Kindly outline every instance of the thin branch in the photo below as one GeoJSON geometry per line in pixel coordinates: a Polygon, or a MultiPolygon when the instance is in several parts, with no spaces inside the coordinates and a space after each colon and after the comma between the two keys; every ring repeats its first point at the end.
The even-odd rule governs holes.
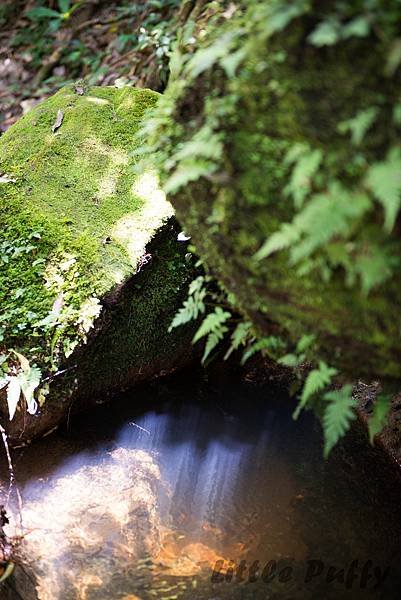
{"type": "Polygon", "coordinates": [[[0,423],[0,431],[2,438],[7,458],[9,474],[9,486],[7,495],[6,500],[6,510],[8,507],[9,503],[13,486],[15,487],[18,503],[20,526],[21,530],[23,529],[22,520],[22,499],[16,482],[13,465],[9,448],[7,435],[5,430],[0,423]]]}

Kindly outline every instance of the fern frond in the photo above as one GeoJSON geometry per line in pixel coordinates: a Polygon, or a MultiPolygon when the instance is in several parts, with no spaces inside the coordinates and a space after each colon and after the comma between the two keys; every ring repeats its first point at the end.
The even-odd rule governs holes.
{"type": "Polygon", "coordinates": [[[327,365],[324,361],[320,361],[318,368],[311,371],[308,375],[304,384],[299,404],[293,414],[293,419],[297,419],[301,411],[307,404],[311,397],[315,395],[318,392],[323,390],[332,380],[338,371],[334,368],[327,365]]]}
{"type": "Polygon", "coordinates": [[[369,210],[371,204],[367,195],[360,193],[350,193],[337,183],[333,183],[327,193],[317,194],[313,196],[306,206],[294,219],[293,225],[302,235],[302,241],[294,245],[291,251],[291,262],[296,263],[309,256],[317,249],[324,246],[336,236],[346,236],[353,224],[369,210]]]}
{"type": "Polygon", "coordinates": [[[192,181],[195,181],[204,176],[212,173],[217,169],[217,165],[206,159],[194,159],[192,158],[182,162],[178,168],[173,172],[164,184],[164,189],[167,194],[174,194],[182,187],[192,181]]]}
{"type": "Polygon", "coordinates": [[[227,311],[224,311],[221,307],[217,306],[212,313],[209,313],[205,318],[201,324],[194,337],[192,341],[195,343],[203,337],[207,336],[211,333],[217,333],[222,327],[225,322],[231,317],[231,313],[227,311]]]}
{"type": "Polygon", "coordinates": [[[321,163],[323,156],[322,152],[319,148],[315,150],[311,150],[300,156],[296,162],[292,172],[290,181],[284,191],[287,194],[293,196],[295,207],[300,208],[311,189],[313,178],[317,171],[321,163]]]}
{"type": "Polygon", "coordinates": [[[376,163],[369,168],[366,178],[366,184],[373,194],[382,205],[384,209],[385,217],[385,229],[389,232],[393,229],[401,204],[401,147],[394,147],[389,153],[387,159],[383,162],[376,163]]]}
{"type": "Polygon", "coordinates": [[[255,254],[254,257],[255,260],[261,260],[276,252],[290,247],[296,243],[301,237],[301,231],[292,223],[283,223],[280,230],[272,234],[255,254]]]}
{"type": "Polygon", "coordinates": [[[212,351],[219,343],[224,337],[225,333],[227,333],[228,329],[227,327],[223,325],[208,335],[205,346],[204,353],[202,359],[202,364],[204,364],[212,351]]]}
{"type": "Polygon", "coordinates": [[[374,403],[373,412],[372,416],[369,418],[368,425],[370,443],[373,444],[374,437],[382,430],[386,423],[388,414],[390,409],[390,396],[386,395],[379,395],[374,403]]]}
{"type": "Polygon", "coordinates": [[[324,395],[324,399],[328,402],[323,419],[323,428],[325,441],[324,444],[324,456],[327,458],[331,450],[336,444],[341,437],[343,437],[348,430],[352,422],[356,417],[354,410],[358,402],[352,396],[352,385],[344,385],[341,389],[328,392],[324,395]]]}
{"type": "Polygon", "coordinates": [[[291,368],[296,368],[305,361],[305,354],[303,354],[303,353],[299,355],[294,353],[288,353],[278,359],[278,363],[284,366],[291,368]]]}
{"type": "Polygon", "coordinates": [[[306,351],[313,344],[317,337],[313,334],[304,334],[300,339],[297,344],[296,351],[297,353],[301,353],[306,351]]]}
{"type": "Polygon", "coordinates": [[[349,131],[351,134],[351,140],[353,144],[359,146],[364,139],[365,135],[376,119],[379,111],[377,107],[373,106],[357,113],[355,117],[346,121],[342,121],[338,126],[338,131],[341,133],[345,133],[349,131]]]}
{"type": "Polygon", "coordinates": [[[351,193],[344,189],[339,183],[335,182],[329,188],[328,192],[314,195],[302,210],[295,217],[292,223],[283,223],[279,230],[270,236],[255,255],[255,259],[260,260],[280,250],[291,248],[291,262],[295,264],[312,255],[314,251],[327,245],[329,241],[338,236],[346,237],[352,226],[371,208],[371,203],[367,195],[360,193],[351,193]]]}
{"type": "Polygon", "coordinates": [[[227,360],[231,354],[241,346],[245,345],[250,334],[251,327],[251,323],[247,321],[241,321],[234,330],[231,335],[231,341],[230,346],[225,355],[223,360],[227,360]]]}
{"type": "Polygon", "coordinates": [[[283,348],[284,344],[282,340],[275,336],[268,336],[261,339],[254,343],[248,348],[247,348],[242,357],[241,362],[242,365],[254,355],[258,352],[263,352],[263,350],[268,350],[275,351],[281,348],[283,348]]]}
{"type": "Polygon", "coordinates": [[[354,261],[353,270],[360,276],[363,293],[367,295],[371,289],[381,284],[388,279],[392,275],[394,270],[400,263],[399,257],[391,255],[386,247],[380,247],[372,244],[369,248],[364,248],[363,254],[355,257],[354,261]]]}
{"type": "Polygon", "coordinates": [[[173,319],[173,320],[168,329],[169,332],[176,328],[194,320],[198,319],[199,315],[205,313],[205,305],[204,301],[208,291],[202,287],[204,283],[204,277],[200,276],[191,282],[189,289],[189,296],[184,302],[182,307],[178,310],[173,319]]]}

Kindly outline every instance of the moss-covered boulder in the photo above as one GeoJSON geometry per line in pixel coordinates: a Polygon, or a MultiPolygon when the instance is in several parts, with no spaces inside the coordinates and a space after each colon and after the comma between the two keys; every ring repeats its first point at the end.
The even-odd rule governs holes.
{"type": "Polygon", "coordinates": [[[401,200],[401,129],[399,28],[401,9],[379,0],[367,3],[295,2],[277,1],[236,3],[235,11],[222,8],[219,20],[209,28],[209,39],[181,66],[156,111],[151,149],[159,151],[160,167],[171,202],[205,262],[235,297],[239,308],[253,324],[260,337],[277,333],[295,346],[304,334],[315,334],[315,357],[322,357],[352,378],[363,376],[396,379],[401,378],[401,248],[399,211],[401,200]]]}
{"type": "Polygon", "coordinates": [[[109,395],[137,381],[171,371],[190,357],[189,335],[168,334],[168,325],[184,293],[193,268],[185,258],[185,247],[177,239],[177,229],[172,210],[151,171],[136,176],[132,155],[135,145],[134,137],[145,110],[156,103],[159,95],[149,90],[71,87],[62,90],[20,119],[0,140],[0,300],[1,420],[14,440],[25,440],[50,430],[71,410],[92,402],[103,402],[109,395]],[[22,391],[14,418],[9,422],[9,407],[12,413],[16,402],[18,385],[22,391]]]}

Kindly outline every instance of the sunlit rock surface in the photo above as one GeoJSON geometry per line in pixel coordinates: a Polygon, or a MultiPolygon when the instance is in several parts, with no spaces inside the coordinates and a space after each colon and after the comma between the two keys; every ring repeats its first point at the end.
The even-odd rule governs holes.
{"type": "Polygon", "coordinates": [[[159,519],[156,503],[156,485],[160,478],[160,472],[150,453],[140,450],[130,450],[119,448],[91,464],[84,458],[78,459],[66,465],[48,489],[43,489],[40,482],[37,486],[37,498],[24,503],[23,516],[23,527],[28,532],[20,549],[22,559],[26,566],[15,575],[16,588],[23,598],[30,597],[42,600],[58,600],[96,598],[110,590],[121,566],[133,563],[147,555],[156,555],[160,548],[159,519]]]}
{"type": "MultiPolygon", "coordinates": [[[[26,414],[25,403],[20,402],[10,424],[6,399],[7,385],[0,392],[0,418],[14,443],[18,444],[49,431],[71,412],[100,397],[104,399],[129,385],[173,370],[187,361],[190,353],[190,331],[168,333],[168,327],[186,292],[186,286],[193,276],[191,261],[185,258],[185,244],[177,241],[178,227],[174,220],[172,207],[159,187],[155,174],[150,171],[136,173],[135,167],[138,144],[135,134],[146,110],[155,105],[160,95],[150,90],[112,87],[88,88],[69,86],[28,112],[0,138],[0,359],[6,358],[9,377],[19,374],[24,363],[11,349],[16,350],[42,373],[32,402],[40,405],[36,415],[26,414]]],[[[35,413],[34,407],[28,403],[28,413],[35,413]]]]}

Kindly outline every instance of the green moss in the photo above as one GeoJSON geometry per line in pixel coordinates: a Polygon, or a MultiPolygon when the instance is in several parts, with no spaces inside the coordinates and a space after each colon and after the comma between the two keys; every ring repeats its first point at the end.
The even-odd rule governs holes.
{"type": "MultiPolygon", "coordinates": [[[[185,168],[184,162],[177,165],[170,160],[199,129],[209,125],[223,143],[223,153],[208,176],[185,185],[171,198],[179,216],[205,262],[235,297],[244,314],[251,319],[260,335],[268,335],[279,326],[283,336],[295,344],[305,332],[317,334],[317,353],[349,375],[400,378],[401,282],[400,262],[401,246],[399,223],[390,235],[383,231],[383,208],[376,202],[353,227],[349,235],[332,240],[340,243],[351,263],[374,254],[375,247],[389,252],[389,275],[385,282],[364,293],[359,278],[349,282],[343,265],[327,268],[327,245],[314,254],[303,274],[298,271],[299,264],[291,263],[289,251],[278,252],[258,262],[253,256],[282,223],[290,222],[300,210],[287,190],[293,167],[285,162],[286,153],[300,142],[322,153],[322,161],[311,187],[311,193],[327,190],[331,181],[340,181],[350,195],[356,190],[365,191],[363,179],[369,165],[384,158],[389,148],[399,144],[400,129],[392,121],[392,110],[399,100],[400,71],[392,77],[383,77],[388,47],[375,33],[366,38],[351,37],[329,46],[315,48],[307,39],[312,30],[334,10],[331,3],[312,3],[299,18],[294,18],[283,31],[269,37],[266,33],[269,23],[261,18],[258,11],[268,13],[269,4],[253,2],[224,27],[238,36],[238,45],[227,53],[231,57],[236,49],[245,49],[246,59],[234,74],[225,72],[223,59],[199,77],[191,77],[189,68],[184,68],[180,81],[186,78],[186,89],[177,100],[169,90],[175,122],[156,134],[163,135],[162,166],[166,177],[171,176],[168,165],[185,168]],[[353,145],[338,125],[370,107],[377,107],[379,115],[360,146],[353,145]],[[171,152],[165,152],[167,139],[172,146],[171,152]],[[193,110],[190,103],[195,96],[198,100],[193,110]],[[234,103],[234,110],[224,110],[230,103],[234,103]]],[[[277,2],[277,22],[286,22],[288,4],[277,2]]],[[[346,11],[345,21],[364,12],[355,1],[346,11]]],[[[387,27],[386,16],[378,3],[377,19],[384,19],[380,26],[387,27]]],[[[216,40],[223,40],[224,26],[213,34],[216,40]]]]}
{"type": "MultiPolygon", "coordinates": [[[[46,370],[57,368],[78,344],[86,340],[91,325],[103,308],[103,298],[113,293],[135,274],[153,236],[174,212],[158,188],[154,177],[150,172],[137,177],[133,168],[134,136],[145,110],[156,103],[158,94],[148,90],[105,88],[90,88],[81,96],[71,87],[66,87],[23,117],[0,139],[0,172],[13,181],[0,183],[1,200],[0,223],[1,232],[0,247],[0,322],[3,352],[13,347],[46,370]],[[51,131],[60,110],[63,116],[61,126],[51,131]]],[[[149,323],[155,307],[145,303],[141,309],[132,312],[138,322],[134,336],[149,323]]],[[[173,304],[179,281],[175,280],[172,288],[166,285],[173,304]]]]}

